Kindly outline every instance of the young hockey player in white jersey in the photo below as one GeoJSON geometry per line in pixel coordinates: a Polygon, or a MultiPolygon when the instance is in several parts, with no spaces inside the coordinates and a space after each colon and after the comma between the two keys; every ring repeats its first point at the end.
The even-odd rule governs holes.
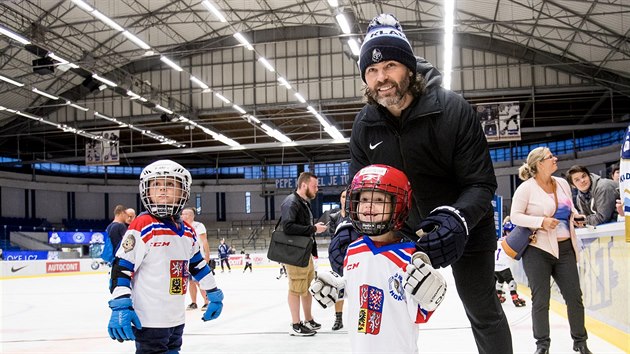
{"type": "Polygon", "coordinates": [[[429,258],[419,252],[414,254],[416,249],[414,243],[402,242],[396,231],[403,225],[411,204],[411,187],[404,173],[392,167],[384,165],[370,165],[362,169],[355,175],[347,193],[348,214],[355,229],[361,236],[348,247],[344,263],[344,277],[332,272],[319,272],[309,290],[316,300],[324,307],[331,306],[342,297],[348,305],[349,335],[350,333],[352,353],[418,353],[418,323],[426,323],[445,296],[446,283],[441,275],[427,263],[429,258]]]}
{"type": "Polygon", "coordinates": [[[181,348],[185,317],[185,302],[189,276],[193,276],[199,283],[200,288],[207,291],[209,305],[202,318],[205,321],[216,319],[222,311],[223,292],[217,288],[215,280],[200,251],[200,245],[192,226],[180,220],[180,214],[190,195],[191,177],[189,172],[179,164],[169,160],[159,160],[145,167],[141,173],[139,186],[142,202],[148,212],[138,216],[130,225],[116,254],[112,267],[110,285],[112,300],[108,301],[112,312],[108,327],[110,337],[118,341],[135,340],[136,353],[178,353],[181,348]]]}
{"type": "Polygon", "coordinates": [[[505,217],[503,225],[503,236],[497,240],[497,249],[495,253],[495,270],[496,288],[497,296],[502,304],[506,301],[505,294],[503,290],[503,284],[507,282],[513,304],[517,307],[521,307],[526,306],[526,302],[524,299],[520,298],[517,292],[517,284],[512,274],[510,267],[513,263],[513,259],[509,257],[503,249],[501,242],[515,227],[515,225],[511,223],[509,215],[505,217]]]}

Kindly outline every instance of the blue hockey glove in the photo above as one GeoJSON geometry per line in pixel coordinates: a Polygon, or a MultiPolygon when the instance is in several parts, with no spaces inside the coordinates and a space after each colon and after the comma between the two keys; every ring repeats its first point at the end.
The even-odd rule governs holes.
{"type": "Polygon", "coordinates": [[[112,314],[108,326],[108,331],[111,338],[119,341],[130,340],[135,340],[135,336],[132,329],[132,324],[138,329],[142,328],[140,321],[132,306],[132,300],[129,298],[121,298],[117,299],[109,300],[109,306],[112,310],[112,314]]]}
{"type": "Polygon", "coordinates": [[[423,219],[416,234],[420,237],[416,242],[417,249],[426,253],[429,257],[434,268],[446,267],[458,260],[462,256],[468,237],[468,228],[465,220],[462,214],[456,209],[449,206],[440,206],[432,211],[427,218],[423,219]]]}
{"type": "Polygon", "coordinates": [[[209,302],[206,310],[202,318],[203,321],[207,321],[216,319],[221,314],[223,306],[222,302],[224,298],[223,292],[219,289],[207,290],[207,297],[209,302]]]}

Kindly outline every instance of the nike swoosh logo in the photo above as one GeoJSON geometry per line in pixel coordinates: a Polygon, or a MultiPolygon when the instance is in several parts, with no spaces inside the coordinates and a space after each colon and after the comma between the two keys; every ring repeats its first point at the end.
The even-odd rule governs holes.
{"type": "Polygon", "coordinates": [[[373,145],[370,142],[369,146],[370,150],[374,150],[377,147],[382,143],[384,142],[382,141],[379,142],[373,145]]]}
{"type": "Polygon", "coordinates": [[[11,272],[16,272],[26,267],[27,266],[17,267],[17,269],[14,265],[11,269],[11,272]]]}

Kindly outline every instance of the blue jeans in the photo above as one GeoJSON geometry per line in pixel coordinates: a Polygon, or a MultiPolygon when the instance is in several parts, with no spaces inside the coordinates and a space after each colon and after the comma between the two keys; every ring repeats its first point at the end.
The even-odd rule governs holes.
{"type": "Polygon", "coordinates": [[[176,354],[180,351],[182,343],[182,337],[184,328],[184,324],[175,327],[165,328],[148,328],[144,327],[139,330],[135,327],[133,327],[134,334],[136,337],[135,343],[136,347],[136,354],[176,354]]]}

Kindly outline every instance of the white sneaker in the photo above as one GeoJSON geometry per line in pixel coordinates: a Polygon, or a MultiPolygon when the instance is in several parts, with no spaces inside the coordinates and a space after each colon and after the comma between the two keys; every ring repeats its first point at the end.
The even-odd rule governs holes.
{"type": "Polygon", "coordinates": [[[316,334],[316,331],[312,330],[306,326],[301,322],[294,324],[292,324],[289,333],[292,336],[312,336],[316,334]]]}

